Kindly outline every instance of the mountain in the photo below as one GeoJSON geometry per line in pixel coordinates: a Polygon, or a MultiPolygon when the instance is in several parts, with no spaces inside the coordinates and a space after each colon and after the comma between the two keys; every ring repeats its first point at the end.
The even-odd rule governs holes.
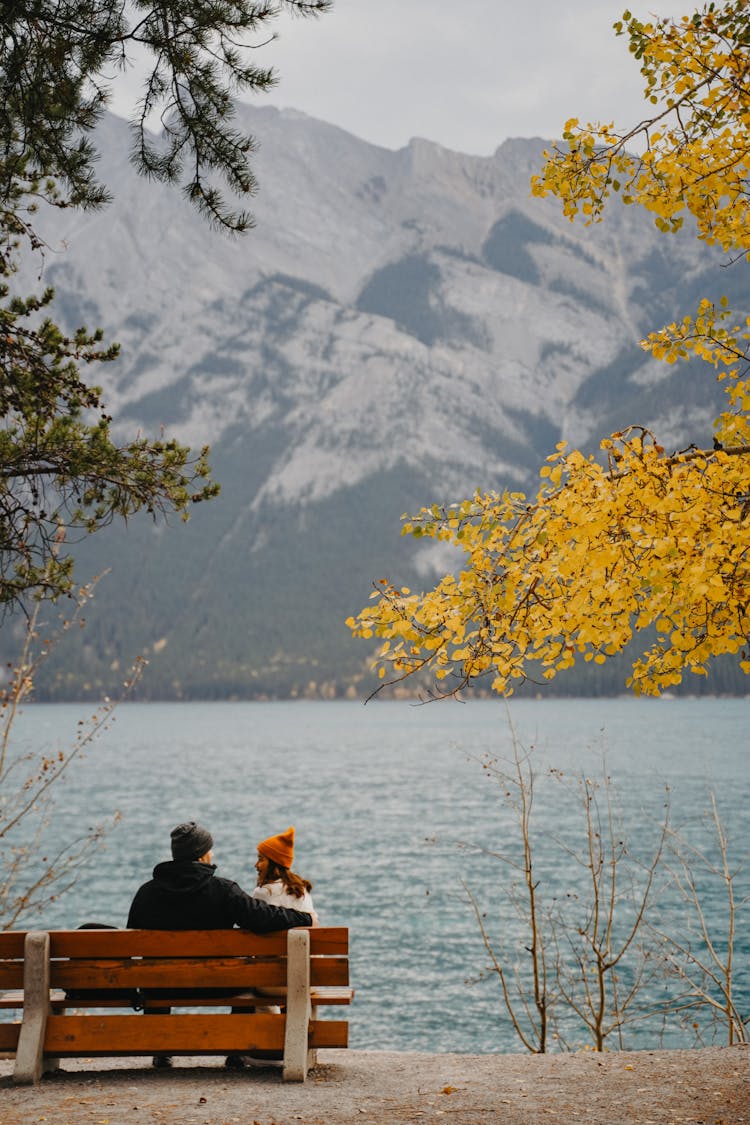
{"type": "Polygon", "coordinates": [[[688,234],[666,239],[635,209],[613,209],[606,222],[590,228],[564,220],[555,202],[530,199],[529,178],[541,164],[542,140],[506,140],[491,158],[467,156],[418,139],[399,151],[382,149],[298,112],[240,107],[241,124],[258,138],[256,228],[241,240],[211,231],[176,190],[138,179],[128,162],[128,125],[109,116],[99,130],[100,172],[115,201],[99,214],[63,213],[49,217],[43,279],[57,288],[57,316],[69,326],[100,326],[122,345],[122,357],[104,372],[108,408],[125,432],[166,430],[195,445],[209,441],[222,496],[197,510],[188,524],[168,527],[141,518],[98,534],[77,547],[80,577],[107,569],[80,639],[67,640],[39,686],[50,698],[81,696],[111,690],[137,652],[151,660],[141,693],[152,698],[364,695],[372,685],[366,644],[350,639],[342,621],[366,602],[374,580],[386,575],[415,587],[427,585],[455,561],[436,545],[422,546],[399,538],[399,516],[424,504],[463,498],[478,487],[535,489],[537,468],[559,439],[594,449],[600,436],[634,422],[653,428],[668,447],[708,441],[722,395],[702,366],[668,367],[648,359],[636,343],[646,332],[689,308],[696,297],[742,284],[688,234]]]}

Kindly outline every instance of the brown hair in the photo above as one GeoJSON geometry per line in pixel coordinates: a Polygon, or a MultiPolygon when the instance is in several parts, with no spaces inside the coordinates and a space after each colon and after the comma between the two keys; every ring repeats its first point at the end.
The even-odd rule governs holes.
{"type": "Polygon", "coordinates": [[[304,894],[312,890],[312,883],[289,869],[278,864],[274,861],[265,857],[267,861],[267,869],[264,884],[278,880],[282,881],[287,892],[298,898],[302,898],[304,894]]]}

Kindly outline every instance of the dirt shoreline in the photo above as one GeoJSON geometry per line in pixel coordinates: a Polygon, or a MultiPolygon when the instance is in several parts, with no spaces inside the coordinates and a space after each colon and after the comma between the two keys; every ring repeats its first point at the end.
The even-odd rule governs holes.
{"type": "Polygon", "coordinates": [[[469,1055],[358,1051],[326,1051],[305,1084],[282,1083],[279,1071],[267,1067],[245,1072],[226,1071],[220,1059],[179,1059],[172,1070],[154,1071],[145,1060],[121,1059],[65,1060],[62,1070],[35,1087],[14,1087],[10,1078],[12,1062],[0,1061],[0,1119],[4,1125],[229,1125],[351,1125],[352,1121],[369,1125],[424,1125],[446,1118],[462,1125],[578,1125],[750,1125],[750,1045],[689,1051],[652,1051],[531,1056],[525,1054],[469,1055]]]}

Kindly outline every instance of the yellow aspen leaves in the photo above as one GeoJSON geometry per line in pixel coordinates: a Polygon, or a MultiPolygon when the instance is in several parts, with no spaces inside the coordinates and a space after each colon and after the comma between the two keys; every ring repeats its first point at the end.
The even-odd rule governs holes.
{"type": "Polygon", "coordinates": [[[619,193],[624,200],[637,202],[653,213],[657,227],[662,231],[679,230],[687,213],[696,220],[699,237],[726,250],[750,249],[750,200],[747,189],[750,167],[747,137],[750,126],[750,61],[747,0],[712,6],[690,15],[644,23],[628,13],[614,26],[618,34],[629,36],[631,52],[640,63],[647,102],[660,110],[630,129],[616,130],[613,124],[581,125],[575,117],[566,122],[560,142],[549,153],[542,173],[531,180],[533,195],[556,194],[571,221],[581,212],[588,222],[599,221],[611,192],[619,193]]]}
{"type": "Polygon", "coordinates": [[[659,637],[635,664],[628,684],[638,693],[655,694],[679,682],[685,670],[701,675],[712,656],[741,650],[750,631],[750,520],[741,512],[750,502],[750,458],[735,450],[714,450],[667,457],[649,433],[641,432],[604,443],[619,455],[610,468],[573,452],[562,460],[559,488],[545,480],[533,502],[494,493],[476,493],[457,526],[451,509],[425,508],[409,521],[428,539],[444,533],[473,560],[456,575],[447,575],[431,592],[409,595],[392,585],[381,586],[376,602],[346,622],[357,636],[385,639],[378,658],[380,678],[401,679],[431,664],[439,681],[450,677],[449,691],[490,670],[494,689],[506,695],[528,674],[549,679],[573,665],[577,657],[600,664],[627,645],[637,631],[654,624],[659,637]]]}
{"type": "MultiPolygon", "coordinates": [[[[714,422],[712,449],[690,447],[669,456],[652,433],[636,425],[603,439],[598,459],[559,444],[541,468],[537,495],[487,491],[443,508],[434,504],[407,518],[402,533],[451,543],[463,553],[464,566],[419,595],[381,579],[370,605],[346,622],[356,636],[382,640],[376,659],[379,676],[392,684],[429,667],[448,693],[487,673],[494,690],[507,696],[525,678],[551,679],[579,659],[599,664],[625,648],[646,627],[656,639],[634,662],[628,684],[636,693],[657,694],[680,682],[686,673],[704,675],[714,656],[734,653],[743,672],[750,673],[750,316],[733,314],[725,301],[705,298],[695,311],[640,342],[654,358],[672,364],[690,356],[702,359],[726,391],[726,408],[714,422]]],[[[532,195],[556,195],[570,221],[583,214],[585,223],[600,221],[612,192],[651,211],[660,232],[675,232],[690,216],[698,238],[746,261],[750,248],[750,0],[737,0],[680,17],[643,23],[627,11],[615,26],[640,64],[647,104],[658,109],[630,130],[569,120],[539,175],[532,178],[532,195]]]]}

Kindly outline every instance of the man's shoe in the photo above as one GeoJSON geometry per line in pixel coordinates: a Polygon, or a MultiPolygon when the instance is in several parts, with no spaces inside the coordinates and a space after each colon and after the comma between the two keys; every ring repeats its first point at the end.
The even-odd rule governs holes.
{"type": "Polygon", "coordinates": [[[173,1065],[173,1061],[171,1056],[161,1055],[155,1055],[152,1060],[152,1065],[154,1068],[161,1069],[171,1068],[173,1065]]]}
{"type": "Polygon", "coordinates": [[[245,1055],[228,1055],[225,1060],[225,1067],[230,1070],[271,1069],[277,1069],[283,1067],[283,1052],[268,1052],[270,1057],[265,1057],[256,1053],[245,1055]]]}

